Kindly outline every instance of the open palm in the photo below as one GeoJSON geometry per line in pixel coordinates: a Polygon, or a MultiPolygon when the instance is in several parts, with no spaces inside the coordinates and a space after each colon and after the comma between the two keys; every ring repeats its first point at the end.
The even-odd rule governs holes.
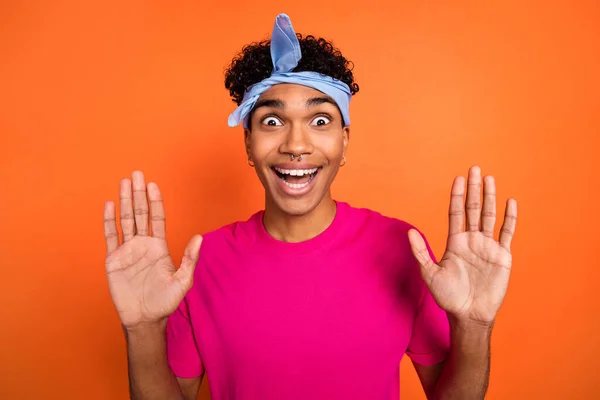
{"type": "Polygon", "coordinates": [[[121,182],[120,205],[120,220],[123,233],[123,242],[119,247],[119,238],[116,225],[114,202],[106,202],[104,213],[104,225],[107,248],[106,270],[111,296],[122,323],[126,327],[132,327],[138,324],[155,322],[163,320],[175,311],[192,284],[194,271],[202,239],[200,235],[194,236],[187,245],[180,268],[177,271],[170,257],[165,236],[165,218],[161,195],[157,184],[149,183],[147,192],[143,174],[137,170],[133,175],[133,183],[126,178],[121,182]],[[150,215],[152,234],[150,236],[148,219],[150,215]],[[148,205],[150,199],[150,211],[148,205]]]}
{"type": "Polygon", "coordinates": [[[465,186],[464,177],[457,177],[453,182],[449,212],[449,231],[446,250],[440,261],[436,264],[432,261],[422,236],[415,230],[410,230],[409,235],[412,251],[420,265],[423,278],[438,305],[454,317],[480,323],[489,323],[493,322],[506,294],[512,263],[510,244],[515,231],[517,214],[517,203],[513,198],[507,201],[503,225],[500,231],[499,241],[494,240],[494,228],[496,217],[496,192],[494,178],[488,175],[483,183],[483,206],[481,200],[482,177],[479,167],[475,166],[469,172],[466,204],[464,200],[465,186]],[[466,229],[463,227],[466,215],[466,229]]]}

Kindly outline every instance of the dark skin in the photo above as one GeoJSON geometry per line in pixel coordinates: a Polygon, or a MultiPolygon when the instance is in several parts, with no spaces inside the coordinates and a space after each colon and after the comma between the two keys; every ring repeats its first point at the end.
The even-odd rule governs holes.
{"type": "Polygon", "coordinates": [[[257,175],[265,189],[265,227],[270,234],[278,239],[290,242],[308,240],[325,230],[335,215],[335,204],[331,196],[330,187],[338,171],[348,147],[350,129],[341,124],[342,119],[336,104],[331,99],[320,92],[304,86],[288,84],[281,84],[273,87],[263,94],[252,115],[251,130],[245,129],[245,146],[249,159],[254,162],[257,175]],[[279,189],[279,179],[273,172],[272,167],[290,162],[292,154],[296,155],[303,154],[302,164],[307,167],[318,167],[319,171],[313,189],[305,195],[291,196],[279,189]]]}
{"type": "MultiPolygon", "coordinates": [[[[515,200],[508,199],[499,241],[493,235],[496,216],[495,181],[490,175],[482,179],[479,167],[470,168],[466,187],[464,177],[456,177],[452,186],[449,213],[449,231],[446,251],[438,263],[433,263],[422,238],[415,229],[408,232],[412,251],[421,268],[422,277],[438,305],[448,313],[451,330],[451,347],[449,356],[445,363],[432,366],[414,365],[428,399],[483,399],[489,378],[489,355],[491,331],[506,292],[512,261],[510,245],[515,230],[517,210],[515,200]]],[[[177,307],[192,284],[192,279],[202,240],[201,235],[195,235],[187,245],[180,268],[176,269],[170,257],[166,241],[165,218],[160,191],[155,183],[145,184],[143,173],[135,171],[132,180],[124,179],[121,183],[121,222],[123,242],[118,241],[114,202],[105,203],[104,223],[107,248],[106,269],[110,291],[127,338],[131,399],[196,399],[202,377],[187,379],[175,377],[169,367],[166,358],[165,328],[167,318],[177,307]]],[[[245,131],[246,150],[265,189],[265,228],[274,238],[289,242],[305,241],[324,231],[334,218],[336,210],[330,188],[348,147],[350,129],[342,125],[339,110],[318,91],[300,85],[282,84],[271,88],[260,98],[269,101],[254,110],[251,129],[245,131]],[[289,162],[291,155],[301,154],[306,165],[319,169],[311,190],[299,195],[286,192],[272,168],[289,162]]]]}

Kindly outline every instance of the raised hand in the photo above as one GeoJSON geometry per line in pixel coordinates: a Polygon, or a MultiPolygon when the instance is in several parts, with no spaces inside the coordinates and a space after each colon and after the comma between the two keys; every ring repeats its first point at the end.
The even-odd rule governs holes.
{"type": "Polygon", "coordinates": [[[165,320],[178,306],[187,292],[192,287],[194,270],[198,259],[202,239],[201,235],[194,235],[186,247],[180,268],[176,270],[169,253],[165,235],[165,217],[161,195],[157,185],[150,182],[146,188],[143,174],[137,170],[132,176],[133,182],[128,179],[121,180],[120,197],[120,223],[122,231],[123,243],[119,246],[119,237],[116,224],[115,207],[112,201],[106,202],[104,210],[104,227],[107,250],[106,263],[106,271],[112,299],[124,327],[131,328],[140,324],[160,322],[165,320]],[[149,232],[149,215],[151,223],[149,232]]]}
{"type": "Polygon", "coordinates": [[[420,265],[423,278],[438,305],[455,318],[465,321],[492,325],[506,293],[512,264],[510,245],[515,231],[517,215],[517,202],[513,199],[508,199],[503,222],[498,241],[494,240],[494,228],[496,217],[496,190],[493,176],[486,176],[483,185],[483,206],[481,200],[482,177],[479,167],[475,166],[469,170],[466,204],[464,203],[465,183],[463,176],[455,178],[452,188],[449,212],[449,231],[446,252],[436,265],[429,255],[423,237],[414,229],[409,231],[409,238],[413,254],[420,265]],[[466,230],[463,226],[466,215],[466,230]]]}

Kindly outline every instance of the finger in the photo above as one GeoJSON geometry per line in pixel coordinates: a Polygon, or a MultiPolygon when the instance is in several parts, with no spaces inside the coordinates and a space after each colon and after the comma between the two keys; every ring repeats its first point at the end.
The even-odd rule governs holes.
{"type": "Polygon", "coordinates": [[[481,219],[482,231],[485,236],[492,238],[494,237],[494,229],[496,218],[496,188],[493,176],[486,176],[483,181],[484,183],[484,187],[483,191],[484,195],[483,205],[481,219]]]}
{"type": "Polygon", "coordinates": [[[466,227],[467,231],[478,231],[480,228],[481,206],[481,174],[479,166],[474,166],[470,168],[469,173],[467,189],[466,204],[465,206],[466,210],[466,227]]]}
{"type": "Polygon", "coordinates": [[[135,233],[135,224],[133,210],[133,203],[131,183],[130,179],[122,179],[120,187],[120,223],[123,235],[123,242],[126,242],[132,239],[135,233]]]}
{"type": "Polygon", "coordinates": [[[151,182],[147,186],[149,202],[150,202],[150,216],[151,224],[152,236],[159,238],[166,239],[166,233],[165,216],[162,198],[160,191],[156,183],[151,182]]]}
{"type": "Polygon", "coordinates": [[[464,218],[464,200],[465,182],[464,177],[460,176],[454,179],[451,191],[451,197],[449,209],[449,236],[463,232],[464,218]]]}
{"type": "Polygon", "coordinates": [[[409,240],[411,247],[412,252],[415,258],[419,264],[421,268],[421,272],[427,283],[439,267],[433,261],[429,252],[426,244],[422,236],[418,231],[414,229],[410,229],[408,233],[409,240]]]}
{"type": "Polygon", "coordinates": [[[146,191],[146,187],[143,173],[140,171],[135,171],[132,176],[133,180],[133,184],[132,185],[133,189],[134,209],[136,232],[137,235],[146,236],[148,235],[148,201],[146,191]]]}
{"type": "Polygon", "coordinates": [[[194,272],[198,261],[200,248],[202,243],[202,235],[195,235],[189,241],[184,251],[184,255],[179,269],[176,271],[175,276],[182,284],[183,288],[186,292],[192,287],[194,272]]]}
{"type": "Polygon", "coordinates": [[[517,219],[517,201],[514,199],[508,199],[506,204],[506,208],[503,225],[501,226],[499,241],[501,245],[505,248],[510,251],[511,242],[515,232],[517,219]]]}
{"type": "Polygon", "coordinates": [[[114,204],[111,200],[105,203],[104,210],[104,233],[106,242],[107,254],[110,254],[117,249],[119,244],[119,240],[118,233],[116,225],[115,210],[114,204]]]}

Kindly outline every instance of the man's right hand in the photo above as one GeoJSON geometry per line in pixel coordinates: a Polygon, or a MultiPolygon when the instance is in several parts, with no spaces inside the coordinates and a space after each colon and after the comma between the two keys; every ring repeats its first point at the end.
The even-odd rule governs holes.
{"type": "Polygon", "coordinates": [[[106,202],[104,210],[104,228],[107,248],[106,271],[112,299],[124,327],[130,329],[145,325],[164,322],[176,309],[192,285],[194,272],[202,240],[201,235],[195,235],[187,244],[179,270],[175,268],[168,250],[165,234],[165,217],[162,199],[158,186],[154,183],[150,183],[146,186],[142,172],[137,171],[133,173],[133,182],[128,179],[121,180],[120,195],[120,223],[122,231],[122,241],[120,245],[116,222],[114,201],[106,202]]]}

